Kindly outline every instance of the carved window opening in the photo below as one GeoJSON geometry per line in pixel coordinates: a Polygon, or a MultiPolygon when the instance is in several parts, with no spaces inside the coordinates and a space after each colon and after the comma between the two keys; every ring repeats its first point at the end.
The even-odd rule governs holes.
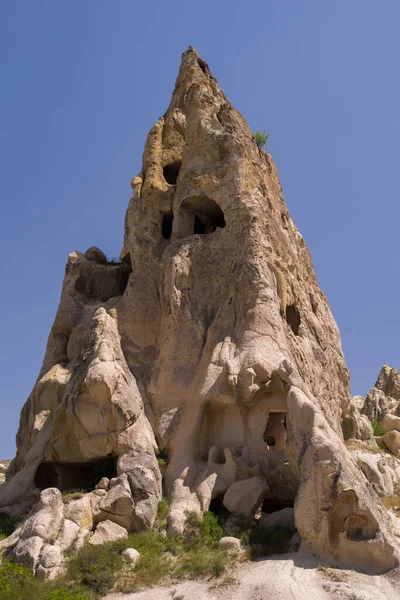
{"type": "Polygon", "coordinates": [[[34,482],[37,488],[41,490],[51,487],[57,487],[61,492],[78,490],[87,491],[92,491],[103,477],[113,478],[117,476],[116,463],[116,458],[106,457],[92,462],[82,463],[68,463],[46,462],[41,463],[38,468],[35,475],[34,482]]]}
{"type": "Polygon", "coordinates": [[[216,231],[217,228],[224,228],[226,224],[223,211],[215,201],[206,196],[196,195],[184,199],[180,207],[179,214],[179,218],[177,232],[180,237],[186,237],[195,234],[210,234],[216,231]]]}
{"type": "Polygon", "coordinates": [[[166,213],[168,214],[163,214],[162,225],[162,235],[164,239],[170,239],[172,233],[173,223],[173,214],[171,213],[166,213]]]}
{"type": "Polygon", "coordinates": [[[286,412],[270,412],[263,436],[264,441],[270,450],[281,451],[285,449],[286,445],[286,412]]]}
{"type": "Polygon", "coordinates": [[[175,185],[177,182],[178,175],[181,167],[181,161],[177,161],[175,162],[167,165],[163,167],[163,175],[167,183],[171,185],[175,185]]]}
{"type": "Polygon", "coordinates": [[[296,306],[294,304],[286,307],[286,320],[295,335],[298,336],[299,334],[299,328],[301,320],[300,318],[300,314],[296,306]]]}

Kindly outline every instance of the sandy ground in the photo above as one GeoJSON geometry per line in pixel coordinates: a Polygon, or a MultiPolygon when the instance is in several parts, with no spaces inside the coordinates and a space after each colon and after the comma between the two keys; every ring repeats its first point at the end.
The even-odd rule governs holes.
{"type": "Polygon", "coordinates": [[[281,555],[256,562],[246,562],[219,580],[204,581],[204,580],[182,582],[166,586],[160,586],[132,594],[115,594],[107,596],[106,600],[175,600],[236,600],[400,600],[400,571],[393,571],[387,575],[375,576],[362,574],[351,571],[335,569],[320,569],[313,558],[296,554],[281,555]]]}

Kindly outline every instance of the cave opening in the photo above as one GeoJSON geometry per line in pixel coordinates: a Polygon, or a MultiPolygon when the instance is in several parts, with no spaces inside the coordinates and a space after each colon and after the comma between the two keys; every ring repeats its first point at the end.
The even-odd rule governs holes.
{"type": "Polygon", "coordinates": [[[177,184],[177,180],[181,166],[181,161],[177,161],[175,162],[167,165],[163,167],[163,174],[164,178],[168,184],[173,185],[177,184]]]}
{"type": "Polygon", "coordinates": [[[173,221],[173,213],[165,213],[167,214],[163,214],[162,225],[162,235],[164,239],[170,239],[171,235],[172,235],[173,221]]]}
{"type": "Polygon", "coordinates": [[[297,308],[293,303],[292,305],[288,305],[286,308],[286,320],[295,335],[298,336],[299,334],[299,328],[301,320],[300,318],[300,314],[297,308]]]}
{"type": "Polygon", "coordinates": [[[178,236],[183,237],[195,234],[210,234],[216,231],[217,227],[223,229],[226,225],[223,211],[215,201],[206,196],[196,195],[184,199],[180,207],[178,226],[178,236]]]}
{"type": "Polygon", "coordinates": [[[269,448],[278,451],[284,450],[286,446],[286,412],[270,412],[263,436],[264,441],[269,448]]]}
{"type": "Polygon", "coordinates": [[[294,508],[294,499],[286,499],[275,497],[265,498],[262,504],[261,509],[263,513],[268,513],[268,514],[282,510],[285,508],[294,508]]]}
{"type": "Polygon", "coordinates": [[[202,234],[206,233],[205,228],[205,223],[203,223],[197,215],[195,215],[194,222],[194,234],[202,234]]]}
{"type": "Polygon", "coordinates": [[[34,482],[37,488],[41,490],[51,487],[58,488],[61,492],[82,491],[93,491],[103,476],[110,479],[117,476],[116,461],[117,457],[106,457],[102,459],[85,463],[68,463],[44,462],[39,465],[34,478],[34,482]]]}

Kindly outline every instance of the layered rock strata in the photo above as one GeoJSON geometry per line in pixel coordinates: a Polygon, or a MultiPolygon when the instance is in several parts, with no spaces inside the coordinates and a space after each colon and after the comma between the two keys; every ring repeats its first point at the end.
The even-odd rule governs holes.
{"type": "Polygon", "coordinates": [[[184,54],[170,106],[148,134],[141,173],[132,180],[133,194],[126,214],[124,243],[120,264],[107,264],[101,251],[91,248],[85,255],[75,252],[69,256],[60,306],[50,336],[41,375],[22,413],[17,440],[18,452],[0,492],[0,507],[10,512],[21,510],[43,487],[69,488],[93,474],[108,459],[115,460],[117,481],[101,501],[102,520],[110,520],[132,531],[151,526],[160,496],[160,475],[154,452],[156,444],[168,459],[163,488],[170,502],[169,532],[178,535],[184,529],[187,510],[206,511],[213,502],[223,502],[231,511],[252,514],[294,507],[294,518],[304,546],[335,564],[384,570],[398,565],[399,547],[377,495],[343,444],[342,421],[352,419],[348,372],[343,358],[339,333],[325,297],[317,283],[309,250],[287,211],[273,158],[258,147],[243,117],[232,107],[198,53],[191,47],[184,54]]]}

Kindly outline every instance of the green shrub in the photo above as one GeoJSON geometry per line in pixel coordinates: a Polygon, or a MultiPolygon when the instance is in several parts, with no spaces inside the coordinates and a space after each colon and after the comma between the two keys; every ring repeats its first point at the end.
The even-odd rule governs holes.
{"type": "Polygon", "coordinates": [[[154,529],[159,532],[166,531],[169,508],[167,499],[163,498],[158,505],[158,509],[154,526],[154,529]]]}
{"type": "Polygon", "coordinates": [[[169,457],[167,449],[161,449],[157,448],[155,451],[155,454],[157,458],[157,461],[160,467],[166,467],[168,464],[169,457]]]}
{"type": "Polygon", "coordinates": [[[389,430],[385,429],[376,419],[372,421],[372,425],[375,437],[376,436],[381,436],[385,435],[388,431],[389,430]]]}
{"type": "Polygon", "coordinates": [[[17,520],[4,513],[0,513],[0,536],[1,538],[5,538],[9,536],[13,533],[17,526],[18,522],[17,520]]]}
{"type": "Polygon", "coordinates": [[[259,148],[265,148],[267,147],[269,138],[271,134],[267,134],[264,130],[262,134],[258,128],[254,135],[256,143],[259,148]]]}
{"type": "Polygon", "coordinates": [[[197,547],[183,553],[175,571],[175,576],[179,578],[186,577],[218,577],[223,574],[230,559],[227,553],[217,549],[204,546],[195,546],[197,547]]]}
{"type": "Polygon", "coordinates": [[[212,547],[216,547],[220,539],[225,535],[216,515],[210,511],[205,512],[202,516],[193,511],[186,511],[186,517],[184,543],[185,546],[198,544],[197,545],[212,547]]]}
{"type": "Polygon", "coordinates": [[[73,588],[63,587],[64,588],[54,589],[44,593],[42,600],[91,600],[92,596],[85,592],[81,590],[73,588]]]}
{"type": "Polygon", "coordinates": [[[115,543],[110,542],[100,545],[92,545],[88,543],[83,546],[71,559],[68,565],[68,575],[71,580],[84,587],[88,588],[96,594],[105,594],[112,589],[116,581],[116,574],[122,567],[124,562],[115,543]]]}
{"type": "Polygon", "coordinates": [[[40,592],[39,583],[34,578],[30,570],[22,566],[9,561],[0,566],[0,600],[30,600],[35,600],[40,598],[39,593],[40,592]]]}

